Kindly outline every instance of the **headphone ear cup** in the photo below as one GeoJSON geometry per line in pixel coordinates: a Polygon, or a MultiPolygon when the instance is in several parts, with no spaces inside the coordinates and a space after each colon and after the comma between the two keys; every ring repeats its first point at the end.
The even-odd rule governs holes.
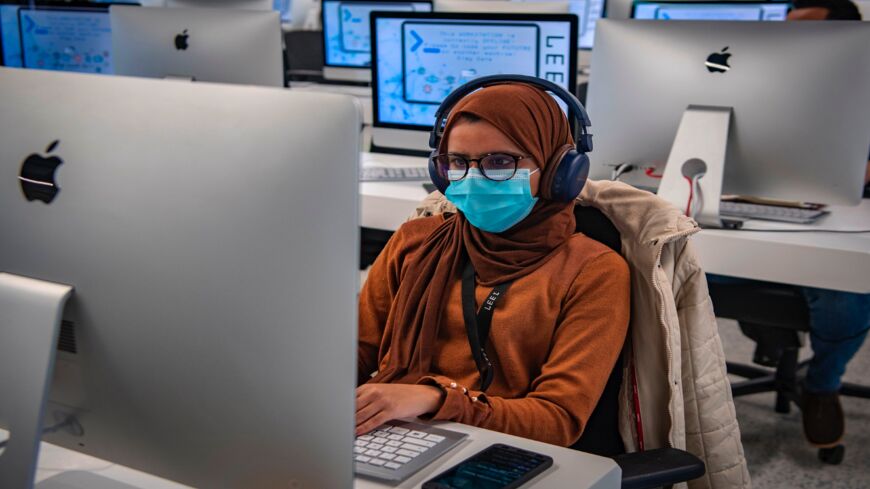
{"type": "Polygon", "coordinates": [[[437,154],[437,150],[431,153],[428,162],[428,169],[430,178],[432,182],[438,190],[443,194],[445,194],[449,183],[446,179],[441,176],[438,171],[433,157],[437,154]]]}
{"type": "Polygon", "coordinates": [[[590,165],[589,159],[586,154],[575,149],[571,149],[565,153],[559,162],[549,188],[549,200],[557,202],[571,202],[577,198],[585,185],[589,173],[590,165]]]}

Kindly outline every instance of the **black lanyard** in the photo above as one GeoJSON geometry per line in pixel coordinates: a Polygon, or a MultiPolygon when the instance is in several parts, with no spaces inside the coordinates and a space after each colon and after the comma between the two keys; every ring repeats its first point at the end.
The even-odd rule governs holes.
{"type": "Polygon", "coordinates": [[[493,367],[486,353],[485,348],[491,325],[493,312],[497,304],[509,287],[512,281],[505,282],[494,287],[483,305],[477,310],[475,294],[475,271],[469,259],[463,272],[462,281],[462,297],[463,315],[472,354],[481,378],[480,391],[486,391],[493,379],[493,367]]]}

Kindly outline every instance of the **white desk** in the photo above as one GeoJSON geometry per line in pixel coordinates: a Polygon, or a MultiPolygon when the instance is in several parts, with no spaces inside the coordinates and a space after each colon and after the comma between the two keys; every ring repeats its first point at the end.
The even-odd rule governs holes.
{"type": "MultiPolygon", "coordinates": [[[[559,447],[456,423],[436,423],[442,428],[468,433],[469,437],[459,446],[399,485],[391,486],[356,478],[354,486],[359,489],[368,489],[397,487],[401,489],[420,487],[423,482],[494,443],[505,443],[549,455],[554,458],[554,465],[523,488],[558,489],[569,487],[575,489],[615,489],[621,486],[621,470],[613,460],[559,447]]],[[[36,482],[38,489],[189,489],[188,487],[147,474],[46,443],[42,443],[36,482]]]]}
{"type": "MultiPolygon", "coordinates": [[[[796,233],[772,233],[705,229],[692,238],[705,272],[737,277],[870,294],[870,234],[796,233]]],[[[361,226],[368,228],[393,231],[406,221],[427,194],[419,182],[363,182],[361,186],[361,226]]],[[[817,229],[870,229],[870,200],[866,199],[857,207],[832,206],[830,215],[809,226],[803,226],[757,221],[748,222],[745,227],[760,229],[784,228],[817,229]]],[[[385,155],[372,155],[363,153],[362,165],[370,164],[404,166],[427,165],[425,158],[413,158],[385,155]]]]}

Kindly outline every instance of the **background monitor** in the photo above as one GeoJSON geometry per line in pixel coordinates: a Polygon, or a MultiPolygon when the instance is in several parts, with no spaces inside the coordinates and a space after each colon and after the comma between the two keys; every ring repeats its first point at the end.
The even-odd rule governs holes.
{"type": "Polygon", "coordinates": [[[577,19],[575,15],[523,14],[419,13],[381,12],[372,15],[375,63],[373,73],[374,143],[380,146],[401,147],[421,150],[427,148],[427,131],[431,130],[435,112],[445,96],[464,83],[481,76],[499,74],[520,74],[540,77],[555,82],[573,93],[576,85],[576,53],[577,19]]]}
{"type": "Polygon", "coordinates": [[[266,11],[275,9],[276,4],[276,0],[166,0],[166,6],[176,8],[225,8],[266,11]]]}
{"type": "Polygon", "coordinates": [[[185,8],[134,8],[114,5],[111,9],[112,39],[116,74],[134,76],[192,79],[202,81],[272,86],[280,87],[284,85],[283,40],[278,11],[254,11],[238,9],[185,8]]]}
{"type": "Polygon", "coordinates": [[[555,13],[555,14],[570,12],[568,1],[534,0],[440,0],[434,0],[435,12],[474,13],[555,13]]]}
{"type": "MultiPolygon", "coordinates": [[[[63,430],[44,436],[45,441],[197,488],[352,487],[353,474],[354,404],[359,247],[359,109],[348,96],[212,84],[171,83],[154,80],[0,68],[0,229],[0,271],[75,286],[64,315],[62,350],[58,350],[45,423],[74,416],[83,429],[78,435],[63,430]],[[50,204],[26,200],[17,178],[27,155],[43,155],[53,140],[60,140],[51,154],[62,160],[55,177],[60,191],[50,204]]],[[[15,393],[5,390],[0,398],[0,412],[15,393]]],[[[18,351],[22,364],[27,365],[28,351],[18,351]]],[[[17,441],[13,431],[7,453],[17,441]]]]}
{"type": "Polygon", "coordinates": [[[571,13],[578,16],[578,49],[591,49],[593,45],[595,23],[604,15],[605,5],[605,0],[573,0],[561,1],[539,0],[435,0],[435,11],[440,12],[508,13],[571,13]]]}
{"type": "Polygon", "coordinates": [[[41,3],[30,5],[0,4],[0,50],[3,66],[25,68],[107,74],[113,73],[113,56],[111,44],[111,28],[107,5],[82,2],[69,4],[41,3]]]}
{"type": "MultiPolygon", "coordinates": [[[[862,22],[676,22],[604,20],[599,24],[587,101],[595,139],[595,150],[590,156],[592,163],[590,178],[609,179],[614,166],[624,163],[655,167],[660,174],[666,162],[683,113],[689,105],[732,107],[732,116],[728,139],[723,192],[779,199],[853,205],[860,199],[870,143],[870,39],[870,24],[862,22]],[[707,66],[708,58],[729,69],[711,71],[707,66]]],[[[655,187],[658,182],[635,170],[622,180],[641,186],[655,187]]]]}
{"type": "Polygon", "coordinates": [[[431,1],[352,0],[324,0],[322,4],[322,17],[324,50],[324,78],[336,80],[371,82],[371,66],[372,62],[370,32],[370,12],[375,11],[429,12],[433,9],[431,1]]]}
{"type": "Polygon", "coordinates": [[[692,1],[682,2],[668,2],[636,1],[633,5],[632,18],[643,20],[711,20],[750,21],[785,21],[790,7],[790,2],[767,2],[759,3],[737,2],[698,2],[692,1]]]}

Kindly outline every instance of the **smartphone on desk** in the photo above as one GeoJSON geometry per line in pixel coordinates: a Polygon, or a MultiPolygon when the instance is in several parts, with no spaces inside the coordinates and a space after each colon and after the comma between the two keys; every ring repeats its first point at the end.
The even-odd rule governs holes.
{"type": "Polygon", "coordinates": [[[511,489],[518,488],[541,473],[553,464],[553,459],[548,456],[502,444],[494,444],[435,477],[423,484],[422,489],[511,489]]]}

